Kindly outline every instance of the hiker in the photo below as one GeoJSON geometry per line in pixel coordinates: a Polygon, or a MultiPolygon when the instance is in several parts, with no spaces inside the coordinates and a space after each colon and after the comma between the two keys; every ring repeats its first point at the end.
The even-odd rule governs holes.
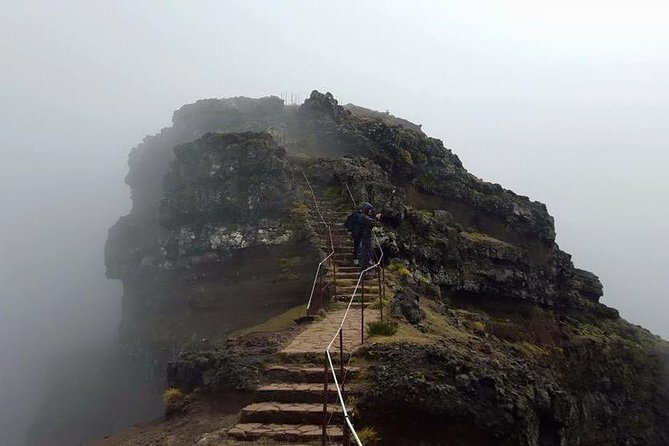
{"type": "Polygon", "coordinates": [[[358,265],[358,251],[360,243],[360,233],[357,222],[359,214],[361,213],[360,209],[355,209],[347,218],[344,224],[346,228],[351,234],[353,241],[353,246],[352,257],[354,265],[358,265]]]}
{"type": "Polygon", "coordinates": [[[363,202],[360,207],[360,211],[357,216],[356,224],[359,235],[358,256],[359,264],[363,269],[368,267],[371,263],[372,251],[372,229],[381,216],[381,214],[375,214],[373,207],[369,202],[363,202]]]}

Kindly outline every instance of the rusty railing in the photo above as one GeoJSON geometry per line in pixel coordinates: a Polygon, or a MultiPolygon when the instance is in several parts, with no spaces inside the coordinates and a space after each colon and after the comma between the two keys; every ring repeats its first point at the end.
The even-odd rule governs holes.
{"type": "MultiPolygon", "coordinates": [[[[361,344],[364,343],[365,276],[371,270],[378,269],[379,293],[381,320],[383,320],[383,297],[385,293],[385,285],[382,281],[384,274],[381,264],[384,257],[384,253],[375,233],[373,234],[380,253],[374,264],[363,269],[358,278],[354,289],[349,300],[342,320],[332,339],[325,349],[326,357],[324,371],[323,421],[322,432],[322,446],[326,445],[328,435],[327,430],[329,424],[328,411],[328,397],[329,373],[331,374],[337,395],[337,399],[342,411],[343,421],[343,446],[349,446],[349,433],[357,446],[363,446],[350,418],[350,414],[346,407],[344,396],[345,371],[344,362],[344,347],[343,343],[344,333],[344,326],[354,300],[359,290],[361,291],[361,344]],[[341,383],[339,381],[333,360],[331,349],[337,340],[339,348],[339,368],[341,383]]],[[[356,202],[347,183],[345,184],[355,208],[356,202]]]]}
{"type": "Polygon", "coordinates": [[[336,266],[333,257],[335,252],[334,247],[331,229],[329,224],[325,220],[322,214],[312,187],[304,171],[301,172],[310,191],[320,221],[319,223],[323,225],[323,230],[327,231],[327,234],[330,246],[330,253],[323,258],[318,265],[315,275],[306,309],[306,315],[308,316],[315,313],[324,305],[324,291],[327,287],[323,285],[323,274],[320,273],[326,262],[330,261],[333,277],[334,294],[336,297],[336,266]],[[314,303],[314,295],[317,290],[318,292],[319,300],[317,308],[312,308],[312,304],[314,303]]]}

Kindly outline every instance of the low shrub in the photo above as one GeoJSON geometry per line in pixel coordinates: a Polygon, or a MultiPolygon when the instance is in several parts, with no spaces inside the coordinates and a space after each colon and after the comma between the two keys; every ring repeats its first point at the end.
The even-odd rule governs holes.
{"type": "Polygon", "coordinates": [[[373,446],[381,444],[381,438],[378,433],[374,428],[370,427],[366,427],[357,431],[358,437],[363,445],[368,446],[373,446]]]}
{"type": "Polygon", "coordinates": [[[398,328],[398,324],[395,322],[386,322],[376,321],[368,323],[368,334],[371,336],[392,336],[397,332],[398,328]]]}
{"type": "Polygon", "coordinates": [[[177,405],[183,401],[184,397],[183,393],[180,389],[173,387],[169,387],[163,394],[163,399],[165,406],[169,407],[177,405]]]}
{"type": "Polygon", "coordinates": [[[475,321],[470,323],[470,329],[476,333],[480,334],[484,334],[486,331],[486,324],[480,321],[475,321]]]}

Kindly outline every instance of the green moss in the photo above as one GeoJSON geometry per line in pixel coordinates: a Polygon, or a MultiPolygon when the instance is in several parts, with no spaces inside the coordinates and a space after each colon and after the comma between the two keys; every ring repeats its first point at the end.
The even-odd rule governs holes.
{"type": "Polygon", "coordinates": [[[254,326],[246,328],[233,332],[231,336],[240,336],[252,333],[256,333],[275,332],[282,331],[291,327],[295,324],[295,320],[305,315],[305,305],[299,305],[288,310],[266,321],[254,326]]]}
{"type": "Polygon", "coordinates": [[[413,161],[412,154],[408,151],[403,149],[401,150],[400,151],[400,155],[404,161],[408,164],[413,165],[414,162],[413,161]]]}
{"type": "Polygon", "coordinates": [[[511,245],[503,241],[482,233],[478,232],[461,232],[460,235],[465,238],[471,241],[483,243],[493,243],[501,245],[506,245],[511,246],[511,245]]]}
{"type": "Polygon", "coordinates": [[[542,347],[532,343],[525,341],[517,342],[510,344],[514,349],[530,356],[545,356],[550,355],[548,351],[542,347]]]}
{"type": "Polygon", "coordinates": [[[307,218],[308,212],[308,208],[305,203],[300,202],[290,209],[290,214],[292,219],[301,220],[299,221],[304,220],[307,218]]]}
{"type": "Polygon", "coordinates": [[[302,257],[298,256],[293,256],[295,257],[281,258],[278,259],[278,264],[282,270],[287,271],[293,270],[298,267],[303,261],[302,257]]]}
{"type": "Polygon", "coordinates": [[[293,256],[295,257],[279,258],[277,262],[280,270],[276,277],[276,281],[280,282],[287,281],[294,281],[299,280],[303,277],[304,271],[301,267],[304,261],[303,257],[297,256],[293,256]]]}
{"type": "Polygon", "coordinates": [[[484,322],[478,321],[474,321],[469,324],[469,328],[476,333],[485,333],[486,329],[486,325],[484,322]]]}
{"type": "Polygon", "coordinates": [[[395,273],[401,277],[413,277],[413,273],[403,264],[398,262],[393,262],[389,264],[388,269],[391,273],[395,273]]]}
{"type": "Polygon", "coordinates": [[[434,215],[433,211],[430,210],[420,209],[416,211],[424,218],[428,220],[432,219],[434,215]]]}
{"type": "Polygon", "coordinates": [[[492,322],[492,334],[501,339],[513,342],[517,342],[527,338],[523,331],[522,327],[515,323],[509,320],[496,320],[492,322]]]}
{"type": "Polygon", "coordinates": [[[183,187],[173,193],[173,199],[178,202],[181,203],[192,200],[194,195],[194,191],[192,188],[188,187],[183,187]]]}

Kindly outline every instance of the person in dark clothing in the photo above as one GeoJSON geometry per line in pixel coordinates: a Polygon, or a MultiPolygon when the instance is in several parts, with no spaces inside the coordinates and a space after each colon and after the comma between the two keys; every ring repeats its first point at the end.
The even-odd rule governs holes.
{"type": "Polygon", "coordinates": [[[348,216],[344,225],[351,234],[353,241],[352,259],[354,265],[358,265],[358,252],[360,244],[360,233],[358,225],[358,216],[361,212],[360,209],[356,209],[355,211],[348,216]]]}
{"type": "Polygon", "coordinates": [[[363,202],[360,207],[360,212],[357,216],[356,223],[359,233],[360,241],[358,251],[358,258],[361,268],[365,268],[370,265],[372,256],[372,229],[380,217],[380,214],[375,214],[372,205],[366,202],[363,202]]]}

